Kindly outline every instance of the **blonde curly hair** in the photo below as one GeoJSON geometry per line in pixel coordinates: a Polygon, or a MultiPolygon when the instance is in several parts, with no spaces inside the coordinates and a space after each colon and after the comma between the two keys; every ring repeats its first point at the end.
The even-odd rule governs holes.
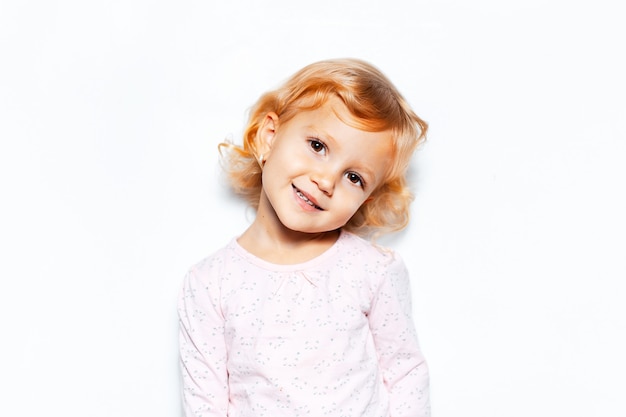
{"type": "Polygon", "coordinates": [[[317,109],[326,103],[331,96],[340,98],[354,118],[343,122],[361,130],[375,132],[390,130],[392,136],[394,164],[389,169],[386,177],[343,228],[348,231],[364,236],[399,231],[407,226],[409,219],[409,207],[413,197],[407,185],[406,174],[411,157],[415,149],[425,138],[427,124],[415,114],[406,101],[384,74],[367,62],[355,59],[339,59],[316,62],[301,69],[277,89],[263,94],[251,109],[248,124],[243,137],[243,147],[225,141],[219,145],[222,165],[235,192],[243,197],[253,208],[257,209],[262,188],[261,169],[258,160],[257,133],[266,115],[271,112],[277,113],[281,123],[287,122],[299,112],[317,109]]]}

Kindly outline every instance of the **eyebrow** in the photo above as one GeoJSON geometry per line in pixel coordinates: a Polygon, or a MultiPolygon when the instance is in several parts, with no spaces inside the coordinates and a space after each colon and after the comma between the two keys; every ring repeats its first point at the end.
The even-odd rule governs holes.
{"type": "Polygon", "coordinates": [[[332,141],[336,143],[338,142],[333,136],[324,131],[321,131],[313,125],[307,125],[303,127],[308,131],[313,132],[314,132],[314,134],[319,136],[323,139],[332,141]]]}

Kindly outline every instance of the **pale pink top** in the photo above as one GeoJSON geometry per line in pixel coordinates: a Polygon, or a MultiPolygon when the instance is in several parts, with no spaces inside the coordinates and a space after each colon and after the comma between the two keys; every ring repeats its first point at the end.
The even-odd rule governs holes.
{"type": "Polygon", "coordinates": [[[323,254],[305,263],[290,265],[273,264],[256,257],[245,250],[234,239],[225,247],[192,268],[186,276],[179,305],[180,325],[180,350],[183,379],[183,399],[186,416],[275,417],[321,416],[365,417],[429,416],[428,369],[419,347],[412,320],[408,274],[402,261],[393,251],[384,251],[353,234],[342,232],[337,242],[323,254]]]}

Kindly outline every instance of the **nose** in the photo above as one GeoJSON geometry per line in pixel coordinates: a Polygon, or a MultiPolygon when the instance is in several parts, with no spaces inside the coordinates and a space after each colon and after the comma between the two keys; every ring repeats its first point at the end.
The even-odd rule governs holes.
{"type": "Polygon", "coordinates": [[[326,169],[322,169],[312,174],[311,179],[323,193],[329,196],[333,194],[335,183],[335,174],[330,170],[326,169]]]}

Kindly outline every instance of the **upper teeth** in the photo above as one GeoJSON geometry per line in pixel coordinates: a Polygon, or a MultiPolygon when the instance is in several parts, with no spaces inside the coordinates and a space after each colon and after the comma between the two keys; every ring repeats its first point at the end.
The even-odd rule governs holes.
{"type": "Polygon", "coordinates": [[[310,200],[300,191],[296,189],[296,192],[299,197],[308,204],[313,207],[318,208],[316,209],[321,209],[320,207],[315,204],[310,200]]]}
{"type": "Polygon", "coordinates": [[[297,191],[298,196],[302,199],[308,204],[312,206],[314,206],[316,205],[312,202],[304,195],[298,190],[297,191]]]}

